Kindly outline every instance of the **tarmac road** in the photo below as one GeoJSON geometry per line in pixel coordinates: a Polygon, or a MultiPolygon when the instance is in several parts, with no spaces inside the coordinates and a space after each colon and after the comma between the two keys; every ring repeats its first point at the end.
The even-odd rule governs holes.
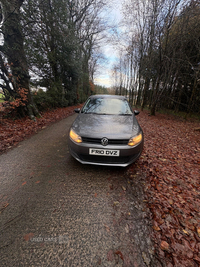
{"type": "Polygon", "coordinates": [[[7,266],[11,267],[20,266],[52,266],[83,267],[98,266],[129,267],[158,266],[154,259],[152,246],[149,235],[149,224],[143,201],[142,180],[136,176],[133,181],[129,180],[126,174],[128,169],[87,165],[82,165],[70,156],[67,145],[67,136],[70,125],[75,118],[76,114],[42,130],[37,134],[22,142],[18,146],[0,156],[0,266],[7,266]]]}

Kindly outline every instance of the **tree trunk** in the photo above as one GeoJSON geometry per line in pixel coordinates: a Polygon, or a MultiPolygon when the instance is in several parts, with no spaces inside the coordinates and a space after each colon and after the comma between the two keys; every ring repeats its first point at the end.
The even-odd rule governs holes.
{"type": "Polygon", "coordinates": [[[141,78],[139,82],[138,94],[137,95],[136,106],[141,106],[141,97],[143,84],[141,84],[141,78]]]}
{"type": "Polygon", "coordinates": [[[16,92],[17,98],[20,98],[19,89],[22,89],[27,92],[27,97],[26,102],[24,99],[25,104],[24,109],[25,113],[29,115],[32,120],[36,116],[40,116],[38,111],[33,102],[33,101],[30,89],[30,78],[28,70],[28,66],[24,50],[24,44],[23,46],[24,39],[21,28],[20,21],[20,8],[23,3],[23,0],[2,0],[1,3],[3,11],[3,28],[2,26],[4,37],[4,44],[2,50],[7,58],[9,66],[11,71],[12,79],[12,83],[14,91],[16,92]]]}
{"type": "Polygon", "coordinates": [[[154,116],[155,116],[156,108],[157,105],[158,91],[160,83],[160,82],[159,78],[156,85],[156,88],[154,92],[152,106],[151,107],[150,114],[154,116]]]}
{"type": "Polygon", "coordinates": [[[194,105],[194,101],[196,93],[197,87],[197,77],[195,77],[194,84],[193,83],[193,88],[192,92],[188,106],[186,117],[186,119],[188,114],[189,116],[192,111],[193,105],[194,105]]]}
{"type": "Polygon", "coordinates": [[[143,97],[141,109],[143,112],[143,110],[145,106],[147,101],[146,102],[147,98],[147,92],[149,88],[150,80],[148,77],[146,77],[145,82],[143,93],[143,97]]]}

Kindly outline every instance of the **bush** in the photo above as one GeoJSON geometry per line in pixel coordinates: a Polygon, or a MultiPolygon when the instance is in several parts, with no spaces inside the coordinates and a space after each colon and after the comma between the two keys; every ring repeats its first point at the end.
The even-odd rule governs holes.
{"type": "Polygon", "coordinates": [[[33,94],[34,102],[39,110],[40,111],[60,107],[67,107],[69,104],[69,102],[61,92],[52,89],[46,92],[41,89],[40,88],[37,92],[33,92],[33,94]]]}
{"type": "Polygon", "coordinates": [[[52,99],[48,96],[46,92],[45,92],[41,89],[40,88],[37,92],[33,92],[33,98],[34,102],[36,105],[38,109],[38,110],[42,111],[51,107],[51,105],[52,99]]]}

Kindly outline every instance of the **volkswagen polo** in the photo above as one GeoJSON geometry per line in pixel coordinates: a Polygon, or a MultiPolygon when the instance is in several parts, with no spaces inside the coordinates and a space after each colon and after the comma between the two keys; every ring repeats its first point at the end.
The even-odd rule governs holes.
{"type": "Polygon", "coordinates": [[[142,152],[144,143],[143,132],[135,116],[139,114],[138,110],[133,111],[127,100],[124,96],[106,95],[94,95],[89,97],[82,108],[74,110],[78,115],[72,125],[69,132],[69,151],[74,158],[83,164],[92,164],[99,165],[118,166],[125,167],[134,162],[139,158],[142,152]]]}

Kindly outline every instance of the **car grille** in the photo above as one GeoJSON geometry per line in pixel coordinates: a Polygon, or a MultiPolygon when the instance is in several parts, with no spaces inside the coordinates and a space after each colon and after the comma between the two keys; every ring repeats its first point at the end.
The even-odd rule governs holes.
{"type": "Polygon", "coordinates": [[[103,163],[106,164],[123,164],[127,163],[138,156],[138,154],[133,156],[116,157],[106,157],[102,156],[86,155],[82,155],[81,153],[80,158],[81,160],[87,162],[103,163]]]}
{"type": "MultiPolygon", "coordinates": [[[[108,145],[127,145],[129,141],[128,139],[126,140],[122,139],[124,140],[118,139],[108,139],[108,145]]],[[[93,138],[82,137],[82,141],[85,143],[96,144],[101,144],[101,139],[97,139],[93,138]]]]}

